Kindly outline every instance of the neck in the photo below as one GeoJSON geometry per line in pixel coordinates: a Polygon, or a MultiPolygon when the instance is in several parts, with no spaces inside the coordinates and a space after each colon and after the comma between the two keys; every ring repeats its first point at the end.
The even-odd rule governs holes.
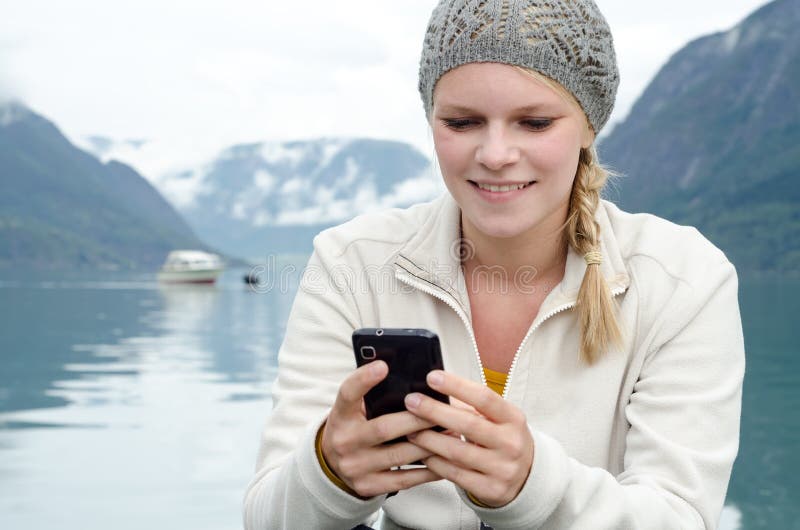
{"type": "Polygon", "coordinates": [[[534,227],[527,231],[509,238],[499,238],[486,235],[473,226],[461,212],[462,237],[469,242],[470,248],[465,249],[465,257],[462,263],[466,272],[472,272],[491,267],[494,271],[500,266],[507,278],[514,279],[518,273],[525,283],[538,284],[544,281],[560,281],[563,276],[566,264],[568,245],[564,230],[559,230],[567,218],[561,219],[547,227],[534,227]]]}

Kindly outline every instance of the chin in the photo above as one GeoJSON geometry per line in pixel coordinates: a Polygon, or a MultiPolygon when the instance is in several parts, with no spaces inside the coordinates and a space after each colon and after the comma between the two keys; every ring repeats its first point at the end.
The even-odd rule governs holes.
{"type": "Polygon", "coordinates": [[[473,227],[486,236],[494,238],[503,239],[513,238],[522,234],[530,228],[527,223],[521,223],[519,219],[502,218],[490,219],[476,218],[469,216],[468,217],[473,227]]]}

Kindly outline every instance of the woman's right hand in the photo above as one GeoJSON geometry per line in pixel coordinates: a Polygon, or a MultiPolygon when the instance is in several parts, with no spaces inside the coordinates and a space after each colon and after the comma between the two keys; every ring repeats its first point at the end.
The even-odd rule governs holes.
{"type": "Polygon", "coordinates": [[[331,470],[354,491],[360,496],[366,498],[406,489],[423,483],[440,480],[439,476],[426,468],[417,468],[391,471],[391,468],[420,461],[428,457],[431,453],[409,442],[381,445],[387,441],[429,428],[431,424],[406,411],[388,414],[367,421],[363,406],[363,396],[388,375],[388,367],[384,361],[374,361],[355,370],[341,385],[335,402],[323,427],[321,446],[324,459],[331,470]]]}

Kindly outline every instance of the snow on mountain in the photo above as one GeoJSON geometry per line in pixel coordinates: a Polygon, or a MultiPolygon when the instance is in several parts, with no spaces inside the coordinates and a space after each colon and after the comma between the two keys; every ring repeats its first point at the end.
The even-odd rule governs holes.
{"type": "Polygon", "coordinates": [[[409,144],[393,141],[366,139],[325,138],[305,141],[267,142],[234,145],[204,159],[196,155],[194,159],[179,163],[182,157],[172,155],[171,163],[166,163],[169,153],[157,141],[115,141],[100,137],[85,139],[84,146],[103,158],[119,158],[139,168],[188,221],[202,239],[228,253],[251,257],[271,251],[308,250],[311,238],[320,230],[345,221],[361,213],[392,207],[403,207],[433,198],[444,190],[441,179],[427,158],[409,144]]]}
{"type": "Polygon", "coordinates": [[[264,252],[264,247],[275,250],[288,250],[298,245],[307,249],[312,235],[322,229],[345,221],[361,213],[391,207],[402,207],[433,198],[444,189],[429,160],[408,144],[398,142],[366,139],[323,138],[309,141],[275,142],[236,145],[227,149],[201,171],[185,174],[183,178],[200,180],[192,203],[179,208],[200,235],[221,248],[249,256],[264,252]]]}
{"type": "Polygon", "coordinates": [[[441,189],[426,159],[404,144],[371,140],[324,139],[310,142],[268,143],[251,146],[238,146],[224,152],[207,175],[210,184],[200,192],[201,200],[193,209],[210,206],[206,202],[220,200],[219,190],[232,180],[244,183],[232,194],[224,193],[228,207],[227,216],[258,226],[270,225],[305,225],[337,223],[363,212],[397,206],[405,206],[434,197],[441,189]]]}

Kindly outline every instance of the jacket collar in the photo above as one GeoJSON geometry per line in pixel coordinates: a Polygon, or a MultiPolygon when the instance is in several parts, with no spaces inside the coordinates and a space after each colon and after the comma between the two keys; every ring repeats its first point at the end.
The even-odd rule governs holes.
{"type": "MultiPolygon", "coordinates": [[[[450,194],[446,192],[433,202],[431,214],[424,220],[416,234],[410,238],[397,254],[395,261],[398,276],[409,274],[426,283],[447,293],[469,314],[469,303],[458,251],[460,247],[460,208],[450,194]]],[[[612,292],[617,294],[627,289],[630,281],[608,214],[609,203],[602,199],[595,214],[601,233],[600,249],[603,257],[600,269],[612,292]]],[[[587,266],[583,258],[569,246],[564,278],[548,299],[549,303],[561,305],[575,302],[587,266]]]]}

